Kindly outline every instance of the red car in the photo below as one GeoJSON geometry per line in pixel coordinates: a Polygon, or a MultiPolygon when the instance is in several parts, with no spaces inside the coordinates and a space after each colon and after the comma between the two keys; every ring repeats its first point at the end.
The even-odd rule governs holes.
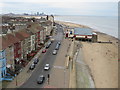
{"type": "Polygon", "coordinates": [[[45,53],[46,51],[46,49],[44,49],[43,48],[42,53],[45,53]]]}

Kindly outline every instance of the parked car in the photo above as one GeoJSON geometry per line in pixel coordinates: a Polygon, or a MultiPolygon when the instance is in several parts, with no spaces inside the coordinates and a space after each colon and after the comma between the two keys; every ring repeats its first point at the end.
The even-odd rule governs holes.
{"type": "Polygon", "coordinates": [[[38,60],[40,59],[36,58],[35,57],[34,64],[36,64],[40,61],[38,60]]]}
{"type": "Polygon", "coordinates": [[[49,64],[45,64],[44,70],[49,70],[50,69],[50,65],[49,64]]]}
{"type": "Polygon", "coordinates": [[[44,49],[43,48],[42,53],[45,53],[46,51],[46,49],[44,49]]]}
{"type": "Polygon", "coordinates": [[[59,48],[59,44],[57,44],[55,48],[55,50],[58,50],[59,48]]]}
{"type": "Polygon", "coordinates": [[[38,78],[37,82],[38,84],[42,84],[44,82],[45,78],[43,75],[40,75],[38,78]]]}
{"type": "Polygon", "coordinates": [[[50,47],[51,43],[51,41],[49,42],[48,43],[46,47],[46,49],[50,47]]]}
{"type": "Polygon", "coordinates": [[[57,50],[53,50],[53,55],[56,55],[57,54],[57,50]]]}
{"type": "Polygon", "coordinates": [[[61,45],[61,42],[58,42],[59,45],[61,45]]]}
{"type": "Polygon", "coordinates": [[[35,64],[34,63],[30,65],[32,66],[29,67],[30,70],[33,70],[35,68],[35,64]]]}

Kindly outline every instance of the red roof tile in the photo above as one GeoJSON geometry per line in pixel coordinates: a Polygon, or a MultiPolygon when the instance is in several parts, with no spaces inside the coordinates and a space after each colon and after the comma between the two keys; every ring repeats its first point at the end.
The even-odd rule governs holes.
{"type": "Polygon", "coordinates": [[[13,44],[19,42],[21,40],[17,38],[16,38],[15,34],[8,34],[6,35],[8,40],[13,44]]]}
{"type": "Polygon", "coordinates": [[[26,38],[19,33],[20,32],[15,32],[15,36],[21,40],[21,41],[25,39],[26,38]]]}
{"type": "Polygon", "coordinates": [[[0,36],[0,42],[1,46],[0,44],[0,50],[4,50],[5,49],[10,45],[12,45],[11,41],[8,39],[7,40],[7,36],[0,36]]]}
{"type": "Polygon", "coordinates": [[[1,36],[0,39],[1,42],[0,43],[2,46],[1,45],[0,50],[6,49],[7,47],[11,45],[20,41],[19,37],[18,39],[14,34],[6,34],[5,36],[1,36]]]}
{"type": "Polygon", "coordinates": [[[27,38],[31,36],[31,34],[24,30],[20,30],[22,31],[19,31],[19,35],[20,34],[25,38],[27,38]]]}
{"type": "Polygon", "coordinates": [[[39,26],[38,26],[35,28],[39,31],[45,29],[43,27],[39,26]]]}

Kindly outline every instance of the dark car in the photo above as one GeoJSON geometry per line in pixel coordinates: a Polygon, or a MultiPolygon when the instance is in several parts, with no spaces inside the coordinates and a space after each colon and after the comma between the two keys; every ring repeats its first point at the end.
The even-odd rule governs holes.
{"type": "Polygon", "coordinates": [[[34,64],[37,64],[39,61],[39,59],[37,58],[34,60],[34,64]]]}
{"type": "Polygon", "coordinates": [[[33,70],[35,68],[35,64],[30,64],[32,65],[28,68],[31,70],[33,70]]]}
{"type": "Polygon", "coordinates": [[[61,45],[61,42],[58,42],[59,45],[61,45]]]}
{"type": "Polygon", "coordinates": [[[50,47],[51,43],[52,42],[48,42],[47,47],[46,45],[46,49],[50,47]]]}
{"type": "Polygon", "coordinates": [[[38,78],[37,82],[38,84],[42,84],[44,82],[45,78],[43,75],[40,75],[38,78]]]}
{"type": "Polygon", "coordinates": [[[57,44],[55,48],[55,50],[58,50],[59,48],[59,44],[57,44]]]}

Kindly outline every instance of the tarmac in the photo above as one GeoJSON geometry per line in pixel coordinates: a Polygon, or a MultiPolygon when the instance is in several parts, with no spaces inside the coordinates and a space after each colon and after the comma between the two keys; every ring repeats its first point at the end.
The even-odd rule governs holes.
{"type": "Polygon", "coordinates": [[[66,56],[68,52],[67,53],[67,49],[69,49],[69,47],[68,47],[70,42],[69,41],[68,39],[63,39],[63,41],[62,42],[56,58],[56,59],[54,63],[53,68],[50,75],[49,84],[47,82],[44,87],[49,87],[47,86],[54,88],[69,88],[69,81],[70,75],[69,77],[70,73],[69,69],[66,68],[66,56]]]}
{"type": "Polygon", "coordinates": [[[41,56],[42,50],[42,48],[31,60],[26,66],[27,67],[24,67],[20,73],[16,76],[12,82],[10,82],[6,88],[17,88],[21,86],[26,80],[27,82],[27,78],[28,80],[31,75],[33,71],[29,71],[29,68],[32,63],[34,59],[34,58],[39,57],[41,56]]]}
{"type": "MultiPolygon", "coordinates": [[[[50,77],[48,81],[44,84],[43,88],[95,88],[94,83],[90,74],[89,68],[86,65],[82,56],[83,56],[82,54],[82,50],[81,48],[77,50],[76,46],[75,48],[73,43],[73,46],[71,42],[71,40],[67,38],[63,38],[62,42],[57,55],[56,58],[55,63],[54,61],[53,67],[50,73],[50,77]]],[[[32,74],[33,71],[28,72],[28,70],[35,57],[41,57],[42,49],[41,49],[27,65],[20,73],[20,74],[15,77],[13,81],[8,84],[7,88],[17,88],[21,86],[25,81],[27,81],[32,74]]]]}

